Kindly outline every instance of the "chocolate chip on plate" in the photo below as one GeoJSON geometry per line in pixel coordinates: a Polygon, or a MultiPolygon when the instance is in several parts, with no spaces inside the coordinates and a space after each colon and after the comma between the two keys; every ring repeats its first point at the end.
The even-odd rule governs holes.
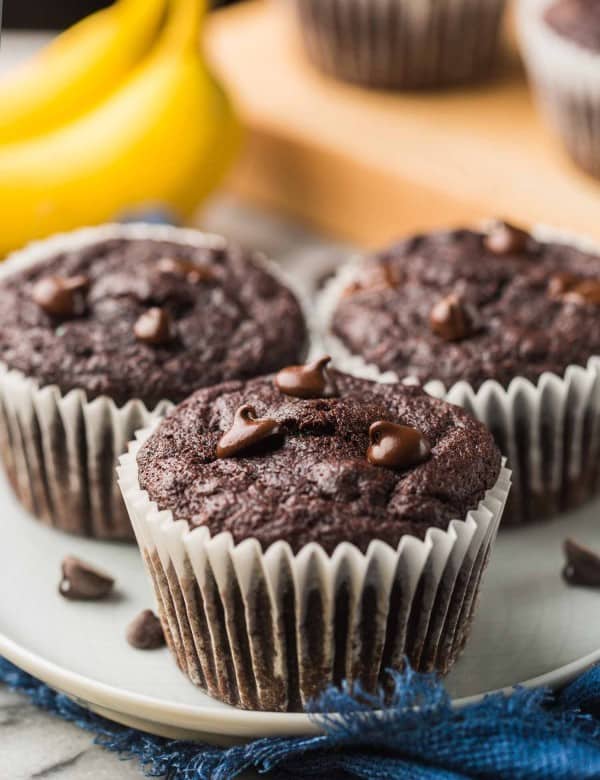
{"type": "Polygon", "coordinates": [[[411,427],[386,421],[377,421],[371,425],[369,431],[370,445],[367,452],[367,458],[373,465],[399,469],[405,469],[425,461],[431,453],[431,447],[421,432],[411,427]]]}
{"type": "Polygon", "coordinates": [[[186,278],[190,282],[195,284],[200,282],[213,280],[215,277],[214,273],[210,267],[187,260],[173,257],[164,257],[159,260],[158,264],[158,268],[161,273],[172,274],[186,278]]]}
{"type": "Polygon", "coordinates": [[[164,309],[157,307],[153,307],[144,312],[137,320],[134,325],[134,334],[138,340],[151,345],[162,345],[167,343],[173,339],[173,324],[169,312],[164,309]]]}
{"type": "Polygon", "coordinates": [[[88,277],[81,275],[71,277],[49,276],[41,279],[34,284],[32,291],[32,300],[48,314],[56,317],[67,318],[83,313],[85,306],[84,294],[89,284],[88,277]]]}
{"type": "Polygon", "coordinates": [[[529,245],[531,237],[528,232],[516,226],[504,221],[497,221],[489,229],[484,239],[484,245],[487,250],[496,255],[506,255],[520,253],[526,251],[529,245]]]}
{"type": "Polygon", "coordinates": [[[223,434],[217,445],[216,454],[219,459],[230,458],[277,432],[278,424],[275,420],[268,418],[260,419],[256,418],[254,409],[251,405],[245,404],[236,411],[233,424],[230,430],[223,434]]]}
{"type": "Polygon", "coordinates": [[[157,649],[165,645],[165,638],[162,626],[160,620],[151,610],[148,609],[143,611],[131,621],[126,631],[126,639],[131,646],[137,649],[148,650],[157,649]]]}
{"type": "Polygon", "coordinates": [[[70,600],[100,600],[109,595],[114,585],[114,580],[111,576],[88,563],[74,556],[66,556],[62,563],[62,578],[59,584],[59,593],[64,597],[70,600]]]}
{"type": "Polygon", "coordinates": [[[431,310],[429,321],[432,332],[447,341],[459,341],[473,334],[476,329],[476,314],[473,308],[464,302],[461,297],[455,294],[450,294],[436,303],[431,310]]]}
{"type": "Polygon", "coordinates": [[[600,556],[591,549],[581,545],[573,539],[567,539],[564,543],[564,551],[566,563],[562,573],[565,580],[568,584],[585,586],[600,587],[600,556]]]}
{"type": "Polygon", "coordinates": [[[326,369],[331,360],[331,356],[326,356],[305,365],[287,367],[279,371],[275,379],[275,385],[284,395],[305,399],[321,398],[335,394],[336,390],[332,381],[328,375],[326,369]]]}

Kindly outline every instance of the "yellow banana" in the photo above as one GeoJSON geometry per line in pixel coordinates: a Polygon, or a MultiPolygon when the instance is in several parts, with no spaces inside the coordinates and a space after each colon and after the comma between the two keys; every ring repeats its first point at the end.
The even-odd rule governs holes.
{"type": "Polygon", "coordinates": [[[102,222],[130,209],[159,204],[169,207],[182,215],[188,215],[216,183],[226,167],[236,145],[238,131],[229,103],[208,72],[198,49],[201,9],[198,0],[172,0],[173,11],[154,51],[122,87],[94,110],[48,135],[22,143],[0,146],[0,252],[6,252],[32,239],[85,224],[102,222]]]}
{"type": "Polygon", "coordinates": [[[81,114],[106,97],[148,51],[158,33],[166,9],[166,0],[119,0],[115,5],[91,15],[59,36],[36,56],[0,80],[0,144],[23,140],[55,128],[81,114]]]}

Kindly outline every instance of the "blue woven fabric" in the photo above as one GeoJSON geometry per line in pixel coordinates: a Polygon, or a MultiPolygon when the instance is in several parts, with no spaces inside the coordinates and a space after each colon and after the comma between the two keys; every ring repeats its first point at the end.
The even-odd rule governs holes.
{"type": "Polygon", "coordinates": [[[69,699],[0,658],[0,681],[28,696],[36,705],[94,733],[97,743],[127,759],[137,758],[147,776],[181,780],[232,780],[250,768],[274,780],[301,780],[305,778],[388,780],[463,780],[472,778],[496,780],[600,780],[600,667],[594,668],[560,692],[515,690],[510,696],[494,695],[460,710],[454,710],[442,683],[433,675],[416,674],[409,669],[393,676],[393,695],[384,708],[380,699],[363,695],[360,691],[330,690],[311,707],[311,716],[319,719],[324,729],[323,737],[262,739],[243,746],[225,749],[194,743],[163,739],[114,724],[72,703],[69,699]],[[341,713],[341,717],[321,713],[341,713]]]}

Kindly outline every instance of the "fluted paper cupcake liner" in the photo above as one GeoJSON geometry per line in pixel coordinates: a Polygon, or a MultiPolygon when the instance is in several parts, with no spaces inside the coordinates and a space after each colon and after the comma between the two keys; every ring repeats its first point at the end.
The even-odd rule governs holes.
{"type": "Polygon", "coordinates": [[[141,431],[120,461],[119,482],[156,597],[159,612],[170,647],[181,670],[209,695],[240,708],[276,711],[299,711],[330,683],[360,681],[367,691],[375,692],[387,668],[400,668],[406,656],[416,669],[448,672],[467,639],[481,576],[487,562],[510,487],[510,472],[503,467],[497,482],[475,510],[449,524],[448,530],[430,529],[424,541],[405,535],[397,549],[374,540],[365,555],[351,543],[341,543],[330,557],[318,543],[307,544],[295,555],[286,541],[277,542],[264,551],[256,539],[248,539],[236,545],[228,532],[212,536],[205,526],[190,530],[186,519],[158,509],[138,483],[137,451],[156,426],[141,431]]]}
{"type": "MultiPolygon", "coordinates": [[[[134,540],[134,535],[115,477],[116,460],[126,449],[136,430],[147,426],[152,419],[163,416],[173,405],[166,399],[151,410],[139,399],[132,399],[120,408],[106,395],[89,402],[83,389],[63,394],[57,386],[40,386],[37,381],[0,363],[0,454],[13,489],[24,506],[44,523],[67,532],[96,538],[134,540]]],[[[33,244],[9,257],[0,267],[0,279],[60,253],[110,239],[121,238],[167,241],[210,248],[221,248],[227,243],[221,237],[166,225],[134,224],[110,224],[58,235],[33,244]]],[[[282,273],[264,258],[256,256],[270,272],[283,280],[282,273]]]]}
{"type": "MultiPolygon", "coordinates": [[[[502,526],[521,524],[546,519],[578,506],[600,493],[600,356],[592,356],[585,367],[570,365],[562,376],[546,372],[534,383],[522,377],[515,377],[507,388],[494,380],[488,380],[477,390],[464,380],[448,388],[440,381],[427,382],[424,389],[431,394],[463,407],[490,429],[512,472],[513,485],[502,526]]],[[[323,290],[313,323],[323,350],[330,353],[337,368],[372,381],[418,384],[418,379],[391,371],[383,372],[348,349],[330,330],[330,323],[343,291],[355,280],[362,263],[358,257],[339,271],[323,290]]],[[[547,227],[538,227],[531,232],[540,240],[554,240],[577,246],[584,250],[599,253],[597,242],[547,227]]]]}
{"type": "Polygon", "coordinates": [[[374,87],[410,89],[434,87],[482,80],[491,74],[497,59],[499,31],[506,0],[294,0],[305,47],[310,59],[322,70],[344,80],[374,87]]]}
{"type": "Polygon", "coordinates": [[[518,26],[520,42],[529,76],[535,90],[538,103],[549,124],[561,138],[574,162],[593,176],[600,177],[600,54],[587,49],[559,35],[544,20],[544,13],[555,0],[521,0],[518,9],[518,26]]]}
{"type": "Polygon", "coordinates": [[[88,403],[84,391],[75,390],[63,395],[56,386],[41,387],[18,371],[10,371],[0,363],[0,453],[10,482],[17,497],[29,511],[46,524],[69,533],[105,539],[132,540],[134,535],[114,477],[115,463],[136,430],[145,425],[156,415],[162,415],[170,407],[167,401],[151,411],[139,400],[134,400],[119,408],[111,399],[104,396],[88,403]]]}

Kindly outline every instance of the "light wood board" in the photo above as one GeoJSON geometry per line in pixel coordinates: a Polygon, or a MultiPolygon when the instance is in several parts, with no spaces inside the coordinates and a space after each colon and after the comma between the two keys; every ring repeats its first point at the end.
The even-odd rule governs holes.
{"type": "Polygon", "coordinates": [[[245,149],[228,185],[246,199],[291,215],[317,228],[365,245],[376,245],[408,231],[450,225],[498,215],[525,223],[546,223],[600,237],[600,184],[575,170],[536,111],[514,48],[507,53],[505,65],[495,82],[476,88],[424,94],[399,94],[370,91],[340,83],[318,73],[304,57],[288,0],[258,0],[213,14],[207,32],[207,44],[212,61],[231,92],[247,128],[245,149]]]}

